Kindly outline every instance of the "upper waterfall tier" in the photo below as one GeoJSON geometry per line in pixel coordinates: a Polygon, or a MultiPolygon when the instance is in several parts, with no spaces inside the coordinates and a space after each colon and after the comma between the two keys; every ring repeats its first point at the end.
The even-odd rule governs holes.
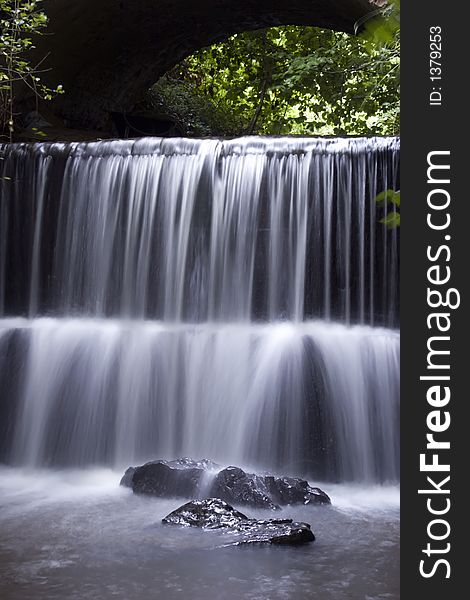
{"type": "Polygon", "coordinates": [[[229,140],[147,139],[138,140],[0,146],[0,314],[37,316],[41,314],[142,317],[174,321],[235,321],[320,318],[395,327],[398,321],[398,232],[379,223],[390,207],[375,203],[376,194],[386,189],[398,189],[399,143],[397,138],[341,139],[291,138],[245,138],[229,140]]]}

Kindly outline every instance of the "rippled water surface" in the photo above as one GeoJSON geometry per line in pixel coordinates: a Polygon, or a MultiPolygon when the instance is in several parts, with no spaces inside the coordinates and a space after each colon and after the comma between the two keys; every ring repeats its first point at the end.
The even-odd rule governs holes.
{"type": "MultiPolygon", "coordinates": [[[[130,600],[188,598],[192,600],[232,599],[267,600],[315,598],[319,600],[377,600],[399,598],[399,491],[397,487],[361,487],[326,484],[322,486],[332,497],[333,507],[286,507],[281,515],[310,522],[317,538],[314,543],[300,547],[255,546],[249,547],[229,546],[230,538],[220,532],[204,532],[161,525],[161,518],[183,503],[181,499],[164,500],[138,497],[118,485],[121,473],[108,470],[66,471],[26,471],[4,467],[0,469],[0,599],[7,600],[123,599],[130,600]]],[[[237,507],[250,516],[269,517],[267,512],[237,507]]]]}

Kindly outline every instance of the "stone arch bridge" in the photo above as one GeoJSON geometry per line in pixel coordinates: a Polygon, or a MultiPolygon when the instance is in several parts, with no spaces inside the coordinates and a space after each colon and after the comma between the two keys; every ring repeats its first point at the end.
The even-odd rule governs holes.
{"type": "Polygon", "coordinates": [[[384,0],[45,0],[44,7],[50,18],[49,33],[42,37],[37,45],[38,58],[48,53],[47,65],[51,70],[45,75],[53,84],[62,83],[67,93],[55,101],[54,111],[66,117],[71,126],[101,127],[109,111],[126,111],[132,106],[141,93],[170,68],[199,48],[218,42],[238,32],[280,25],[311,25],[354,34],[363,22],[372,17],[384,0]]]}

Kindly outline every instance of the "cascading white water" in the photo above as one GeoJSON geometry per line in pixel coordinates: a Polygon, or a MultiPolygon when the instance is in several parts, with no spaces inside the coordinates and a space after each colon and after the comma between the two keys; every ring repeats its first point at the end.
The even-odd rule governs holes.
{"type": "Polygon", "coordinates": [[[0,309],[0,414],[3,418],[3,454],[9,462],[38,465],[130,464],[140,460],[184,455],[334,479],[365,481],[398,479],[398,340],[397,327],[398,269],[397,231],[386,231],[378,220],[389,208],[376,205],[377,192],[397,187],[399,143],[396,139],[344,139],[247,138],[235,140],[147,140],[65,144],[14,145],[1,147],[2,197],[0,205],[0,309]]]}

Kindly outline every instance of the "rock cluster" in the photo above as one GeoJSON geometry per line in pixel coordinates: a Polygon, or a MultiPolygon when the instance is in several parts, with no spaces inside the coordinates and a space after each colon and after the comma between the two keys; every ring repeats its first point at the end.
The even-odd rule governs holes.
{"type": "Polygon", "coordinates": [[[248,473],[238,467],[232,466],[223,469],[211,461],[207,460],[196,461],[186,458],[171,461],[159,460],[150,462],[140,466],[127,469],[120,484],[132,488],[134,493],[151,495],[162,497],[201,498],[214,497],[231,504],[244,505],[259,508],[276,509],[283,505],[302,504],[331,504],[330,497],[319,488],[311,487],[307,481],[299,478],[248,473]]]}
{"type": "Polygon", "coordinates": [[[230,544],[264,543],[297,545],[314,541],[315,537],[308,523],[295,522],[291,519],[253,519],[233,508],[232,504],[248,506],[259,509],[279,509],[283,505],[306,504],[331,504],[330,498],[320,489],[309,485],[308,481],[299,478],[249,473],[238,467],[232,466],[224,468],[207,459],[196,461],[189,458],[184,458],[171,461],[163,460],[152,461],[140,466],[128,468],[121,480],[121,485],[131,488],[135,494],[142,494],[160,497],[194,498],[172,512],[163,519],[164,524],[195,527],[205,530],[219,530],[228,535],[230,544]]]}

